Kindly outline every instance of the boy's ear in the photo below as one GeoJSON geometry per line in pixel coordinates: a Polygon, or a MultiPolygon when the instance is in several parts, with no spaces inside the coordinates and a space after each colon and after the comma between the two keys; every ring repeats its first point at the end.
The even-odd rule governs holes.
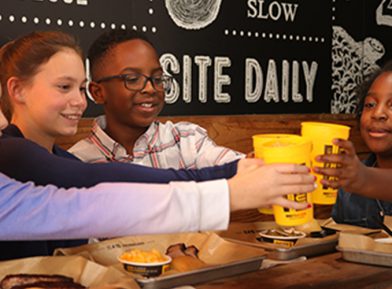
{"type": "Polygon", "coordinates": [[[24,89],[25,85],[19,78],[15,77],[10,77],[7,82],[7,86],[8,94],[11,99],[16,102],[23,103],[25,102],[25,96],[24,89]]]}
{"type": "Polygon", "coordinates": [[[93,81],[90,81],[88,85],[88,89],[91,96],[94,100],[96,104],[104,104],[105,102],[105,100],[102,86],[99,84],[93,81]]]}

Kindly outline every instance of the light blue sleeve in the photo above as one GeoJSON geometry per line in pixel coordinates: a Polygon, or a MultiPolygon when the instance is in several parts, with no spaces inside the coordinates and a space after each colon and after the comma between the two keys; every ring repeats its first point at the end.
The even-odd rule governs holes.
{"type": "Polygon", "coordinates": [[[111,183],[103,183],[90,188],[79,188],[61,189],[51,185],[43,186],[35,186],[32,182],[20,183],[0,173],[0,240],[24,240],[71,239],[98,237],[114,237],[128,235],[181,232],[205,230],[221,230],[227,228],[229,217],[229,194],[226,180],[218,180],[199,183],[193,182],[173,182],[169,184],[111,183]]]}

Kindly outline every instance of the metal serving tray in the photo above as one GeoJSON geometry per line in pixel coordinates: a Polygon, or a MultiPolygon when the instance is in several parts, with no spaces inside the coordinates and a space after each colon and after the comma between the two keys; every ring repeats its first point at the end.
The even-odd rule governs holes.
{"type": "Polygon", "coordinates": [[[392,267],[392,254],[390,253],[385,253],[367,250],[350,249],[337,246],[337,250],[341,251],[343,259],[348,261],[367,264],[385,266],[392,267]]]}
{"type": "Polygon", "coordinates": [[[267,257],[271,259],[286,260],[297,258],[301,256],[311,257],[329,253],[336,251],[336,247],[338,242],[338,236],[330,236],[323,239],[317,239],[317,241],[311,243],[301,244],[302,245],[297,244],[292,247],[288,248],[265,248],[268,252],[267,257]]]}
{"type": "Polygon", "coordinates": [[[191,285],[206,282],[217,279],[228,277],[235,275],[259,270],[265,256],[259,256],[229,263],[211,266],[187,272],[164,276],[149,278],[136,278],[136,280],[143,289],[161,289],[170,288],[183,285],[191,285]]]}
{"type": "Polygon", "coordinates": [[[240,243],[240,244],[262,248],[267,251],[267,258],[278,260],[288,260],[297,258],[302,256],[311,257],[337,251],[336,250],[336,245],[337,247],[339,233],[336,232],[332,234],[321,237],[306,237],[298,240],[294,246],[290,247],[263,241],[259,233],[267,229],[276,227],[275,222],[256,222],[252,223],[232,223],[228,230],[220,232],[219,235],[223,238],[230,241],[240,243]]]}

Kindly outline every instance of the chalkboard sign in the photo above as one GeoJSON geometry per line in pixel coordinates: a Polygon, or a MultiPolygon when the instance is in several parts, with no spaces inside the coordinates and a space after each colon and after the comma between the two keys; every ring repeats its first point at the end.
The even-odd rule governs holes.
{"type": "Polygon", "coordinates": [[[190,1],[166,1],[166,6],[159,18],[157,40],[162,57],[160,62],[176,77],[178,84],[173,92],[168,95],[166,111],[172,114],[178,112],[189,114],[196,112],[202,114],[282,113],[329,112],[331,79],[331,12],[330,1],[314,1],[310,0],[292,1],[254,1],[200,1],[188,14],[185,7],[181,8],[167,3],[174,2],[178,5],[190,1]],[[190,18],[196,19],[191,23],[185,22],[190,18]],[[203,6],[208,4],[212,5],[207,9],[203,6]]]}
{"type": "MultiPolygon", "coordinates": [[[[365,1],[327,0],[192,0],[1,0],[0,5],[1,43],[32,31],[58,29],[77,35],[83,48],[87,49],[91,42],[105,30],[117,27],[126,27],[145,32],[158,49],[164,69],[175,77],[175,87],[166,95],[166,105],[162,115],[209,115],[283,113],[328,113],[335,109],[337,113],[344,104],[339,98],[343,95],[332,76],[332,69],[342,70],[339,62],[333,64],[339,54],[333,54],[333,43],[349,42],[355,47],[355,40],[349,39],[350,34],[343,26],[335,26],[349,5],[354,6],[362,14],[365,1]],[[339,96],[334,95],[335,91],[340,91],[339,96]]],[[[389,12],[388,0],[377,0],[372,7],[373,11],[383,4],[384,14],[389,12]]],[[[91,102],[85,116],[95,116],[102,110],[91,102]]],[[[345,112],[349,112],[354,108],[348,95],[345,112]]],[[[365,37],[363,27],[357,25],[362,34],[360,38],[365,37]]]]}

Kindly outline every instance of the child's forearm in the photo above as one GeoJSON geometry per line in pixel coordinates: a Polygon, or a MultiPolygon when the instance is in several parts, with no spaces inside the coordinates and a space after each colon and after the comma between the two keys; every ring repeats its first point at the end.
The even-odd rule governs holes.
{"type": "Polygon", "coordinates": [[[371,167],[367,167],[363,178],[360,182],[362,184],[358,190],[358,193],[365,196],[382,200],[387,201],[392,201],[392,169],[383,169],[371,167]]]}

